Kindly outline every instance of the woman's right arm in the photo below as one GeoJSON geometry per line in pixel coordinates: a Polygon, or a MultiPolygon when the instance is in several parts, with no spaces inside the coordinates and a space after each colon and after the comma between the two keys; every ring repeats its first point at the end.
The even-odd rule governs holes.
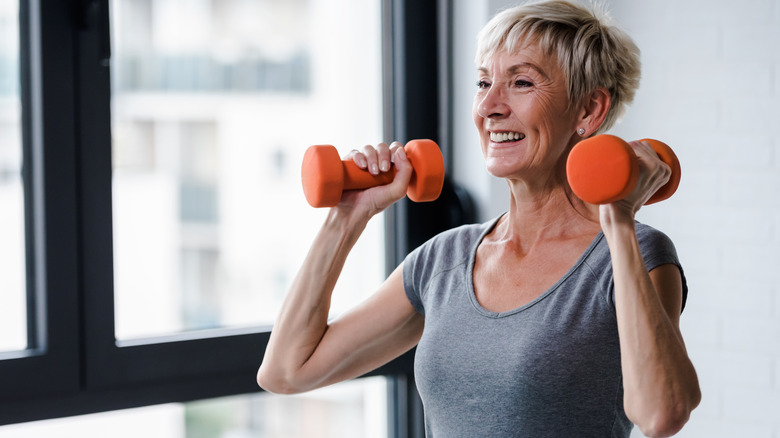
{"type": "MultiPolygon", "coordinates": [[[[278,393],[292,393],[303,392],[359,376],[378,367],[409,350],[417,343],[422,331],[423,317],[413,309],[404,292],[401,267],[397,268],[371,297],[355,308],[332,322],[328,322],[331,295],[347,256],[365,227],[369,219],[405,195],[412,169],[401,148],[393,148],[393,155],[397,172],[394,180],[391,184],[366,190],[345,193],[340,204],[331,209],[286,297],[274,326],[257,378],[258,384],[268,391],[278,393]]],[[[390,149],[383,145],[377,152],[372,149],[356,158],[356,162],[364,159],[367,168],[389,157],[390,149]]]]}

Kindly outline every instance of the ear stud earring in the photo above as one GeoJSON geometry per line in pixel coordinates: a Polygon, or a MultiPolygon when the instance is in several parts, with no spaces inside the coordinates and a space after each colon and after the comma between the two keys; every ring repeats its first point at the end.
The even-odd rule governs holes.
{"type": "Polygon", "coordinates": [[[580,128],[577,130],[577,134],[580,134],[578,135],[583,136],[585,134],[585,130],[584,128],[580,128]]]}

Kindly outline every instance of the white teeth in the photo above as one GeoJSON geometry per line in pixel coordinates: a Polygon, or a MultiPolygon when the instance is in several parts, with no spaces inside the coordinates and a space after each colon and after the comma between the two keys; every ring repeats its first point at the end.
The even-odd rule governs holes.
{"type": "Polygon", "coordinates": [[[520,133],[514,132],[504,132],[500,133],[490,132],[490,140],[497,143],[511,141],[516,141],[524,139],[525,135],[520,133]]]}

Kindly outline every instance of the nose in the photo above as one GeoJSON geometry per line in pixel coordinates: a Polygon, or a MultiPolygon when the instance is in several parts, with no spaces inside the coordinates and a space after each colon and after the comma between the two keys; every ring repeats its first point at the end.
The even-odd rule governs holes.
{"type": "Polygon", "coordinates": [[[496,119],[506,117],[509,113],[509,107],[506,103],[503,91],[498,85],[493,85],[485,92],[478,104],[477,111],[480,117],[485,118],[496,119]]]}

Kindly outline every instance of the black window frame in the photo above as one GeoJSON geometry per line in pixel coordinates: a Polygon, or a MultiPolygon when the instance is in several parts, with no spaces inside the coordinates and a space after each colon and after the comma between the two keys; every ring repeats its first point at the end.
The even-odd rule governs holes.
{"type": "MultiPolygon", "coordinates": [[[[68,392],[78,389],[80,353],[79,331],[72,328],[79,327],[78,289],[77,217],[67,200],[75,198],[75,128],[72,103],[75,97],[72,89],[43,79],[43,73],[68,62],[74,49],[66,38],[57,48],[35,29],[47,28],[50,36],[61,35],[62,28],[49,16],[41,14],[38,2],[20,2],[20,93],[22,102],[22,124],[23,157],[22,174],[24,190],[28,350],[0,353],[0,398],[28,400],[54,393],[68,392]],[[57,147],[45,147],[55,143],[57,147]]],[[[73,79],[72,72],[64,71],[60,79],[66,83],[73,79]]],[[[68,9],[54,7],[53,13],[69,13],[68,9]]],[[[2,413],[13,411],[2,406],[2,413]]]]}
{"type": "MultiPolygon", "coordinates": [[[[117,344],[114,335],[113,260],[111,207],[110,56],[108,0],[20,0],[24,160],[29,325],[30,351],[0,354],[0,425],[150,405],[260,392],[254,380],[270,331],[226,330],[175,335],[117,344]]],[[[431,138],[439,142],[447,163],[451,163],[449,100],[449,37],[451,0],[382,0],[386,137],[404,141],[416,138],[431,138]]],[[[426,206],[402,201],[386,212],[387,272],[393,269],[411,249],[440,230],[463,221],[463,217],[452,217],[453,196],[442,196],[441,200],[426,206]],[[414,222],[422,208],[431,220],[424,223],[414,222]]],[[[391,416],[390,437],[417,437],[423,435],[422,406],[414,386],[413,351],[368,375],[390,376],[391,416]]]]}

